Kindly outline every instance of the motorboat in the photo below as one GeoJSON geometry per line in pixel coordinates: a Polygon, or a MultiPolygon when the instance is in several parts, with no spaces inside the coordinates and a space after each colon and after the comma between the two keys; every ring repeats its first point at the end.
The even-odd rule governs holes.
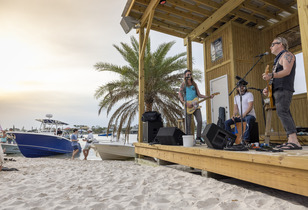
{"type": "MultiPolygon", "coordinates": [[[[58,135],[57,136],[55,132],[60,128],[68,124],[59,120],[55,120],[51,119],[52,115],[48,114],[46,119],[37,119],[35,120],[41,123],[38,132],[25,132],[11,131],[15,136],[15,140],[18,146],[20,151],[25,157],[32,158],[51,156],[55,155],[73,153],[73,148],[71,142],[68,136],[64,134],[58,135]]],[[[81,151],[81,147],[78,142],[79,148],[79,152],[81,151]]]]}
{"type": "Polygon", "coordinates": [[[131,144],[125,144],[117,142],[112,142],[114,143],[94,143],[95,149],[97,153],[98,153],[102,160],[124,160],[131,159],[135,157],[135,147],[131,144]]]}
{"type": "Polygon", "coordinates": [[[17,144],[1,143],[0,146],[1,144],[4,154],[19,154],[21,153],[19,149],[17,144]]]}
{"type": "Polygon", "coordinates": [[[106,134],[108,133],[104,133],[102,134],[98,134],[98,136],[111,136],[113,134],[110,133],[106,134]]]}

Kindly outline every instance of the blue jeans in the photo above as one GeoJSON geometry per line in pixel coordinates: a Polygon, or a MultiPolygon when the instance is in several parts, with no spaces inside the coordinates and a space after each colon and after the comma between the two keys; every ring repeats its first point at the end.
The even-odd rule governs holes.
{"type": "MultiPolygon", "coordinates": [[[[246,129],[243,135],[243,139],[247,141],[250,141],[250,135],[253,124],[256,120],[256,118],[255,117],[251,115],[247,115],[247,116],[243,118],[243,122],[246,122],[246,129]]],[[[234,122],[232,119],[225,121],[225,130],[232,132],[231,127],[231,125],[236,123],[237,122],[241,122],[241,119],[239,118],[234,118],[234,122]]]]}

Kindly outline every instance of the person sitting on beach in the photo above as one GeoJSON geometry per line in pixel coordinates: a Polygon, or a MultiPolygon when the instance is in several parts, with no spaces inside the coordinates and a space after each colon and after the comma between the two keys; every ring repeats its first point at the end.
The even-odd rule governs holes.
{"type": "Polygon", "coordinates": [[[84,160],[87,160],[87,157],[89,153],[89,149],[90,150],[94,140],[93,134],[91,129],[88,130],[88,135],[86,139],[83,139],[83,141],[86,141],[85,148],[84,146],[83,152],[84,156],[84,160]]]}
{"type": "Polygon", "coordinates": [[[79,152],[78,141],[77,137],[78,133],[78,129],[73,129],[73,134],[71,136],[72,145],[73,149],[72,157],[71,159],[73,160],[75,155],[79,152]]]}

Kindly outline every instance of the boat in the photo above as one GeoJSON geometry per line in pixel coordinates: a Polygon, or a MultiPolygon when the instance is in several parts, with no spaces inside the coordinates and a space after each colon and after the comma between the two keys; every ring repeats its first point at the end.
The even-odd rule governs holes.
{"type": "MultiPolygon", "coordinates": [[[[63,154],[68,154],[73,152],[73,150],[70,139],[59,135],[55,135],[55,131],[60,127],[68,124],[64,122],[56,120],[50,119],[53,116],[49,114],[50,115],[46,115],[47,119],[35,119],[41,123],[40,129],[36,132],[25,132],[11,131],[15,136],[15,140],[18,146],[20,151],[25,157],[32,158],[51,156],[63,154]]],[[[81,152],[81,147],[79,143],[79,152],[81,152]]]]}
{"type": "Polygon", "coordinates": [[[17,144],[1,143],[1,144],[4,154],[19,154],[21,153],[17,144]]]}
{"type": "Polygon", "coordinates": [[[123,145],[125,144],[115,142],[113,143],[94,143],[95,149],[97,153],[98,153],[102,160],[125,160],[135,158],[135,148],[133,145],[129,144],[123,145]]]}
{"type": "Polygon", "coordinates": [[[111,136],[113,134],[109,133],[108,134],[104,133],[105,134],[98,134],[98,136],[111,136]]]}

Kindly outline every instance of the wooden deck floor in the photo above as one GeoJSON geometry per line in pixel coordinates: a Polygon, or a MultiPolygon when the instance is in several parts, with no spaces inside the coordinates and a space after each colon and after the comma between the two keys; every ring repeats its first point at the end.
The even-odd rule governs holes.
{"type": "Polygon", "coordinates": [[[275,153],[269,152],[261,152],[252,150],[243,152],[229,151],[210,149],[205,146],[184,147],[182,146],[154,145],[150,145],[146,143],[135,143],[135,153],[146,156],[153,157],[163,160],[219,174],[235,178],[273,188],[306,196],[308,196],[308,146],[303,147],[303,150],[288,151],[275,153]]]}

